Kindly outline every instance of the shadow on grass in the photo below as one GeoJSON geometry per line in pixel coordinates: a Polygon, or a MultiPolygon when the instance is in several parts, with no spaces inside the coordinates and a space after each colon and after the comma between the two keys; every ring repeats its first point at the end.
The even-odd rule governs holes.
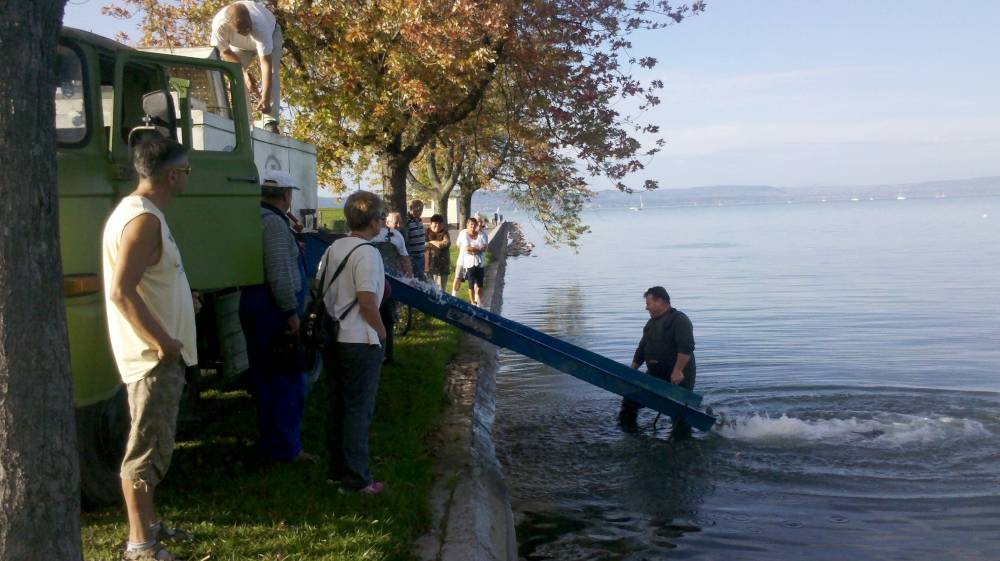
{"type": "MultiPolygon", "coordinates": [[[[371,437],[371,469],[377,478],[386,482],[387,491],[377,497],[342,494],[325,480],[325,458],[318,463],[272,464],[261,462],[254,451],[255,413],[251,397],[242,390],[214,389],[203,391],[199,423],[181,428],[168,476],[158,488],[156,500],[162,519],[195,532],[196,541],[170,549],[190,560],[257,560],[411,559],[410,542],[427,529],[429,522],[428,496],[432,480],[431,462],[425,442],[442,404],[445,366],[457,349],[459,334],[439,321],[422,318],[406,337],[397,338],[397,357],[401,365],[383,368],[371,437]]],[[[87,560],[118,559],[127,530],[121,505],[83,515],[83,537],[87,560]]],[[[324,456],[325,387],[322,378],[308,395],[302,436],[305,450],[324,456]]]]}

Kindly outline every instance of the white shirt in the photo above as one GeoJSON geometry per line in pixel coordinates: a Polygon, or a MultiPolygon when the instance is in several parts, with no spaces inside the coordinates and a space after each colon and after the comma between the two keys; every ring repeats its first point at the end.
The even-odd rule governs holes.
{"type": "Polygon", "coordinates": [[[274,16],[264,5],[257,2],[242,0],[238,2],[247,8],[252,24],[250,35],[240,35],[235,28],[226,22],[226,7],[219,11],[212,19],[211,46],[217,47],[220,52],[230,48],[238,50],[256,51],[259,56],[270,55],[273,49],[273,36],[276,26],[276,21],[274,16]]]}
{"type": "Polygon", "coordinates": [[[136,329],[111,299],[112,279],[118,261],[122,232],[127,225],[140,214],[151,214],[159,220],[162,248],[159,260],[145,269],[136,290],[154,317],[171,337],[182,342],[181,356],[188,367],[198,363],[195,318],[190,287],[182,264],[180,252],[172,236],[163,213],[148,198],[132,195],[123,198],[107,220],[103,233],[103,271],[106,311],[111,346],[123,383],[132,383],[142,379],[159,363],[157,351],[141,337],[136,329]]]}
{"type": "Polygon", "coordinates": [[[393,227],[391,234],[389,232],[389,228],[383,226],[379,233],[370,240],[373,243],[380,243],[388,241],[396,248],[400,256],[409,256],[402,233],[393,227]]]}
{"type": "MultiPolygon", "coordinates": [[[[359,247],[350,257],[349,261],[335,281],[323,294],[328,314],[338,318],[357,298],[357,292],[374,292],[376,305],[382,301],[385,284],[384,268],[380,254],[374,246],[359,247]]],[[[374,345],[380,344],[377,331],[360,315],[360,305],[355,303],[348,314],[341,320],[337,341],[341,343],[356,343],[374,345]]],[[[316,278],[322,278],[324,270],[328,270],[326,281],[328,283],[348,252],[366,241],[358,237],[351,236],[335,241],[327,250],[320,261],[316,278]]]]}
{"type": "Polygon", "coordinates": [[[475,248],[485,249],[488,244],[488,239],[485,231],[479,231],[475,237],[470,237],[467,230],[462,230],[459,235],[456,242],[460,250],[459,261],[464,268],[479,267],[483,266],[484,262],[484,258],[482,253],[470,253],[466,252],[466,248],[470,247],[475,248]]]}

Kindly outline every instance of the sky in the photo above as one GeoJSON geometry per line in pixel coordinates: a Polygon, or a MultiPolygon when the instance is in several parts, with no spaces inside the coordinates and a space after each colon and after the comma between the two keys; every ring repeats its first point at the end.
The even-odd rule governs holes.
{"type": "MultiPolygon", "coordinates": [[[[900,183],[1000,175],[1000,31],[1000,1],[887,0],[880,2],[856,0],[709,0],[706,12],[664,29],[634,38],[633,55],[657,57],[658,65],[640,76],[664,80],[660,104],[641,118],[659,125],[667,144],[663,151],[646,161],[646,169],[630,183],[655,178],[662,189],[712,185],[772,185],[777,187],[900,183]]],[[[64,24],[112,37],[121,29],[135,37],[134,24],[99,15],[105,0],[68,0],[64,24]]],[[[621,103],[621,112],[629,112],[633,104],[621,103]]]]}

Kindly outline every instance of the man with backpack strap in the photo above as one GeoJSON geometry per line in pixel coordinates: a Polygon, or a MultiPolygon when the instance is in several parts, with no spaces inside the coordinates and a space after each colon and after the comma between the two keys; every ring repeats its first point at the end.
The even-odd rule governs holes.
{"type": "Polygon", "coordinates": [[[386,213],[382,199],[371,192],[359,191],[348,196],[343,213],[352,234],[335,242],[327,249],[320,263],[316,278],[323,278],[325,270],[336,271],[346,259],[345,265],[329,287],[321,287],[327,312],[331,317],[339,319],[339,327],[335,343],[325,350],[324,362],[327,366],[329,390],[327,423],[328,481],[339,485],[342,491],[375,494],[384,491],[384,485],[373,478],[368,468],[368,434],[373,413],[383,357],[382,343],[386,337],[386,328],[382,322],[378,309],[383,296],[385,283],[383,263],[379,251],[368,243],[382,228],[386,213]]]}

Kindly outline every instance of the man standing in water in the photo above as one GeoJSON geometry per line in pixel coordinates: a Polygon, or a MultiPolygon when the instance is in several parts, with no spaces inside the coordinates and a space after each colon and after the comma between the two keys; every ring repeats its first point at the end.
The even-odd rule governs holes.
{"type": "MultiPolygon", "coordinates": [[[[685,313],[671,307],[669,294],[662,286],[653,286],[644,293],[645,308],[651,316],[643,330],[643,335],[635,352],[631,365],[632,369],[638,369],[644,362],[647,366],[647,373],[689,390],[693,390],[695,382],[696,368],[694,353],[695,344],[692,323],[685,313]]],[[[630,432],[637,430],[637,413],[642,407],[639,403],[623,397],[619,418],[623,430],[630,432]]],[[[676,420],[672,436],[679,436],[690,430],[688,426],[676,420]]]]}

